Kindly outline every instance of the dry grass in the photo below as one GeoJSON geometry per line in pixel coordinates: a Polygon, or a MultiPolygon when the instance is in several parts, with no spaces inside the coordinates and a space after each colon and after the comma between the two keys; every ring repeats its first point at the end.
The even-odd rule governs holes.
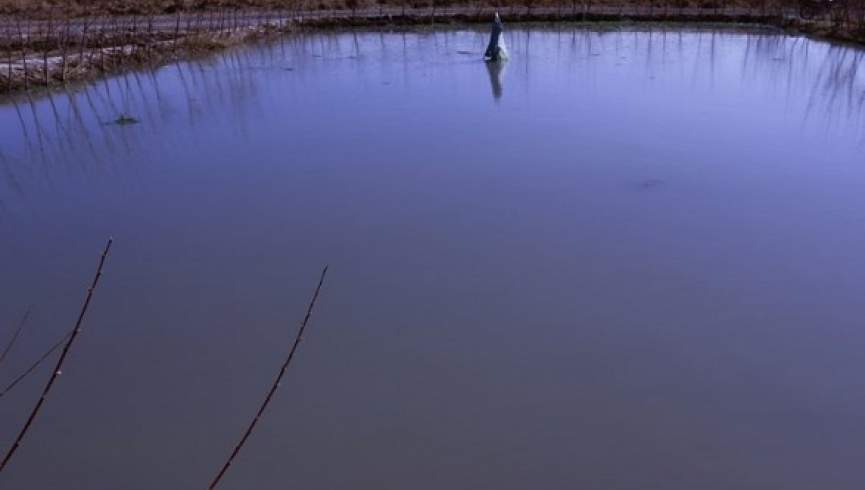
{"type": "MultiPolygon", "coordinates": [[[[796,8],[801,0],[587,0],[300,0],[0,0],[0,14],[11,15],[24,15],[42,17],[52,16],[56,17],[69,16],[170,14],[179,11],[238,9],[304,10],[325,10],[342,9],[355,10],[406,6],[410,8],[459,6],[533,7],[567,7],[603,4],[617,5],[624,3],[633,5],[681,7],[724,8],[728,7],[771,8],[776,9],[780,7],[796,8]]],[[[865,0],[851,0],[863,4],[865,0]]]]}
{"type": "Polygon", "coordinates": [[[830,38],[865,43],[865,0],[834,0],[830,8],[827,0],[0,0],[0,37],[0,93],[40,86],[44,87],[122,70],[134,65],[163,62],[269,34],[303,28],[429,24],[436,22],[487,22],[494,10],[501,10],[507,21],[622,20],[749,22],[773,24],[830,38]]]}

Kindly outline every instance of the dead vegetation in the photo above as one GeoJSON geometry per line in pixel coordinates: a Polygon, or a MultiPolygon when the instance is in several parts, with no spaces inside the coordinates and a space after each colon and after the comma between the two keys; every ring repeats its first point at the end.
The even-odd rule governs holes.
{"type": "Polygon", "coordinates": [[[865,0],[479,0],[222,0],[0,0],[0,15],[11,16],[22,16],[41,19],[67,17],[128,16],[168,15],[183,12],[218,11],[327,11],[340,10],[357,11],[460,7],[464,8],[531,9],[566,11],[589,11],[596,8],[616,8],[625,10],[643,7],[654,12],[692,8],[721,11],[732,9],[742,9],[769,14],[788,13],[807,18],[815,16],[825,16],[848,22],[852,20],[861,21],[865,10],[865,0]]]}
{"type": "Polygon", "coordinates": [[[55,85],[115,72],[144,64],[159,63],[173,59],[216,50],[271,33],[283,26],[265,17],[242,23],[221,11],[218,15],[203,13],[178,14],[168,17],[141,16],[125,17],[114,16],[102,17],[33,19],[17,17],[8,20],[1,31],[3,56],[0,60],[0,91],[8,92],[55,85]]]}
{"type": "Polygon", "coordinates": [[[145,63],[152,64],[215,50],[254,38],[301,28],[433,24],[439,22],[487,22],[494,11],[501,11],[507,22],[525,21],[630,20],[741,22],[770,24],[846,41],[865,42],[865,0],[485,0],[478,2],[455,0],[0,0],[0,93],[55,85],[115,72],[145,63]]]}

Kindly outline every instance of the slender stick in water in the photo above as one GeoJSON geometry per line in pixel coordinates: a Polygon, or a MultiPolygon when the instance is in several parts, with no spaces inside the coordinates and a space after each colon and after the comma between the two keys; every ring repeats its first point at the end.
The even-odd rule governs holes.
{"type": "Polygon", "coordinates": [[[269,404],[281,381],[299,345],[324,281],[329,266],[325,266],[322,271],[319,281],[309,304],[305,315],[293,344],[285,360],[266,397],[240,440],[216,476],[208,487],[211,490],[215,488],[218,484],[247,440],[269,404]]]}
{"type": "Polygon", "coordinates": [[[54,344],[23,372],[11,381],[0,393],[0,399],[7,394],[19,383],[39,367],[51,354],[64,345],[73,332],[69,332],[54,344]]]}
{"type": "Polygon", "coordinates": [[[26,325],[30,315],[32,309],[32,305],[28,306],[15,331],[9,342],[7,344],[0,355],[0,365],[5,358],[12,349],[14,345],[20,334],[26,325]]]}
{"type": "Polygon", "coordinates": [[[41,394],[40,398],[32,410],[25,423],[11,446],[7,451],[0,465],[0,473],[4,469],[20,445],[24,437],[34,421],[45,401],[50,390],[61,373],[63,365],[71,348],[79,333],[86,313],[92,298],[95,289],[102,275],[102,270],[106,259],[110,250],[113,240],[109,238],[100,258],[97,269],[87,293],[74,328],[65,343],[62,352],[52,373],[48,381],[41,394]]]}

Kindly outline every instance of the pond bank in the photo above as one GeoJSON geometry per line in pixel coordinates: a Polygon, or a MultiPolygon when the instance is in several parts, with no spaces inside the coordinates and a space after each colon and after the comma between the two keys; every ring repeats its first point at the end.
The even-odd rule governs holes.
{"type": "MultiPolygon", "coordinates": [[[[235,10],[190,12],[170,14],[36,20],[8,17],[0,19],[0,41],[4,50],[0,65],[0,93],[8,94],[89,79],[145,65],[155,65],[208,53],[244,42],[299,30],[368,27],[396,29],[487,23],[496,9],[492,7],[392,8],[357,10],[292,11],[258,10],[239,11],[235,10]]],[[[842,23],[830,15],[805,19],[792,12],[748,8],[662,7],[647,5],[562,5],[555,7],[506,7],[499,9],[506,23],[540,22],[702,22],[768,25],[822,38],[859,43],[865,42],[865,30],[848,20],[842,23]]]]}

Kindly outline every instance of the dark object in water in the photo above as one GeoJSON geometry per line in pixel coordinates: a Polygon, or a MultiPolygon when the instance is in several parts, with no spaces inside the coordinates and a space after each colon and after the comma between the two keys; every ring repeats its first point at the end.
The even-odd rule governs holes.
{"type": "Polygon", "coordinates": [[[503,27],[499,14],[496,11],[492,27],[490,40],[484,56],[485,61],[497,62],[506,60],[508,56],[502,37],[503,27]]]}
{"type": "Polygon", "coordinates": [[[503,88],[501,78],[502,73],[506,64],[504,61],[490,61],[485,63],[488,72],[494,100],[498,101],[503,96],[503,88]]]}
{"type": "Polygon", "coordinates": [[[126,114],[120,114],[114,121],[115,124],[120,125],[127,125],[139,123],[138,119],[126,114]]]}
{"type": "Polygon", "coordinates": [[[637,185],[638,190],[648,190],[656,188],[664,184],[663,180],[652,178],[647,179],[640,181],[637,185]]]}

